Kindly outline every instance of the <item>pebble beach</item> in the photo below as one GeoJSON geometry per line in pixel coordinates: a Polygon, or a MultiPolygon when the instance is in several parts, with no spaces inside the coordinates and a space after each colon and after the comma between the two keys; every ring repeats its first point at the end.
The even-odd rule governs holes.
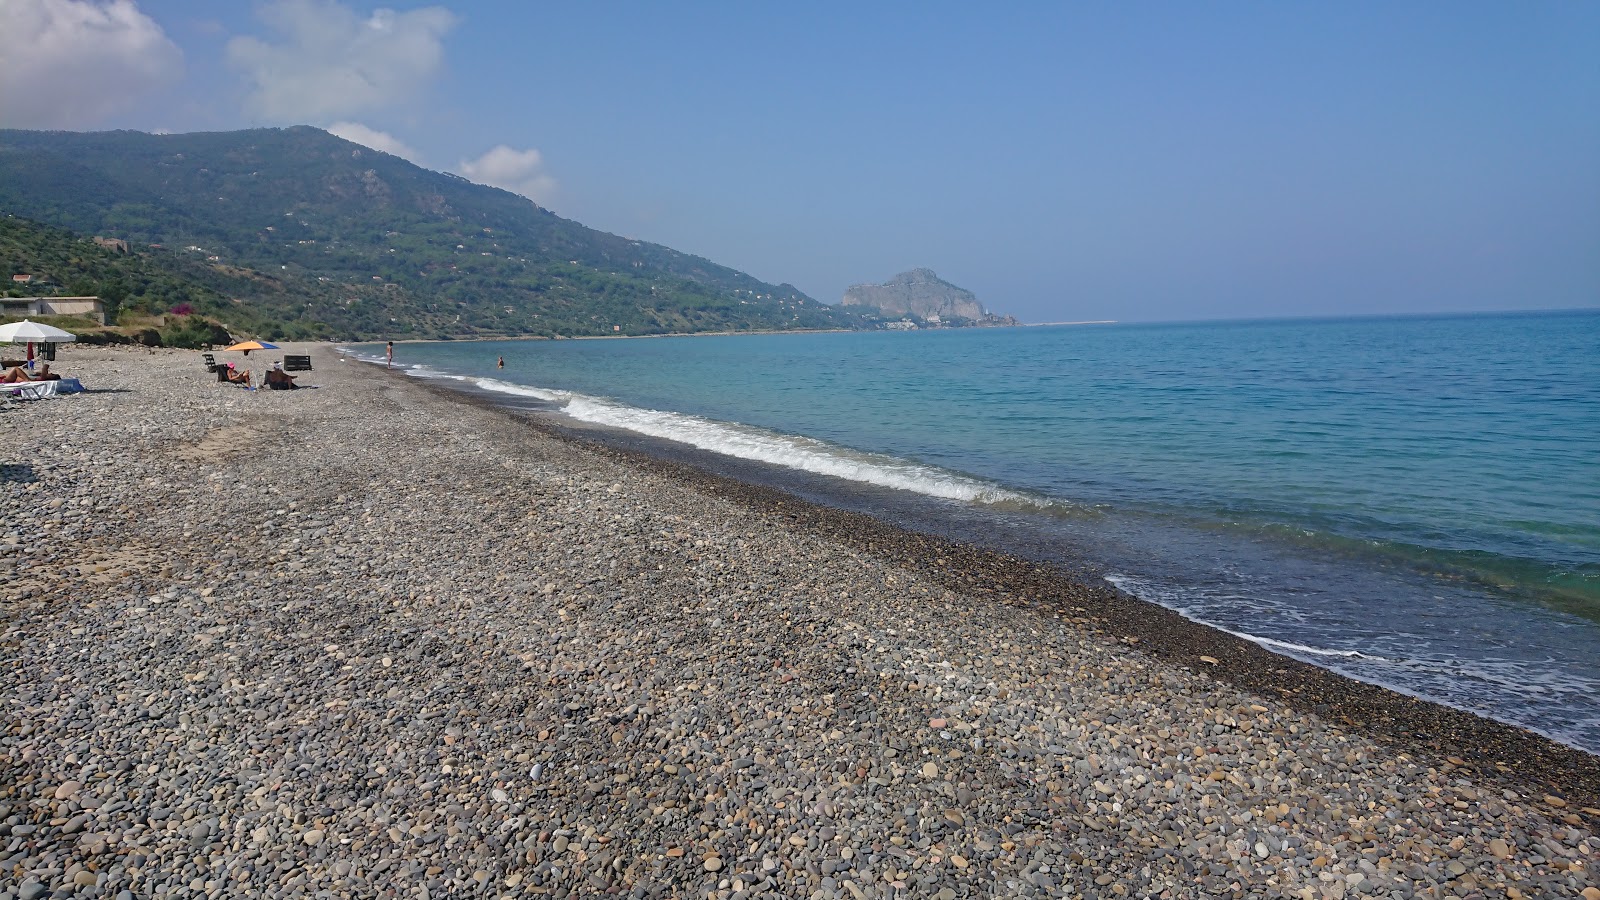
{"type": "Polygon", "coordinates": [[[0,407],[0,710],[0,898],[292,897],[1073,898],[1600,898],[1600,760],[1531,733],[1345,680],[1068,576],[593,443],[546,423],[339,356],[330,345],[298,345],[315,363],[297,391],[252,391],[216,382],[193,351],[65,347],[58,367],[90,392],[0,407]]]}

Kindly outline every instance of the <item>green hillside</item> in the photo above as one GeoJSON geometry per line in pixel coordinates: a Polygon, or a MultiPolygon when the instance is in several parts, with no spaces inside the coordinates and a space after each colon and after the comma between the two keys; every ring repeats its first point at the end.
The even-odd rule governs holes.
{"type": "MultiPolygon", "coordinates": [[[[108,322],[125,326],[122,330],[132,335],[145,328],[155,328],[165,343],[185,346],[224,340],[209,323],[215,323],[228,333],[297,340],[361,333],[352,308],[338,301],[346,290],[364,297],[366,308],[412,317],[425,325],[442,325],[423,311],[406,306],[403,297],[372,287],[341,288],[313,281],[279,278],[248,270],[130,244],[126,252],[98,245],[88,237],[14,216],[0,214],[0,268],[7,297],[97,295],[105,302],[108,322]],[[330,319],[319,327],[302,318],[302,312],[320,306],[328,310],[330,319]],[[27,284],[14,283],[12,275],[29,275],[27,284]]],[[[90,323],[59,323],[79,329],[90,323]]]]}
{"type": "MultiPolygon", "coordinates": [[[[134,341],[154,345],[196,347],[228,342],[229,328],[218,320],[228,313],[254,313],[253,309],[231,309],[225,297],[161,258],[97,245],[94,241],[66,231],[10,216],[0,216],[0,272],[7,297],[98,296],[105,302],[107,322],[123,321],[123,328],[104,328],[90,317],[42,317],[45,321],[75,332],[83,342],[134,341]],[[17,283],[14,276],[27,277],[27,283],[17,283]]],[[[235,316],[247,328],[257,322],[235,316]]]]}
{"type": "Polygon", "coordinates": [[[166,253],[264,336],[358,338],[539,334],[562,335],[856,327],[871,321],[859,312],[820,304],[789,285],[769,285],[741,272],[661,246],[606,234],[555,215],[520,196],[429,170],[308,127],[181,135],[0,131],[0,211],[88,234],[126,239],[141,253],[166,253]]]}

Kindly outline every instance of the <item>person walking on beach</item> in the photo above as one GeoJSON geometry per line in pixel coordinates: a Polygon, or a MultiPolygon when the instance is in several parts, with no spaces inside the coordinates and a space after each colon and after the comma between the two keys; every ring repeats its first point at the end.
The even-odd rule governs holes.
{"type": "Polygon", "coordinates": [[[394,351],[394,345],[392,340],[387,342],[386,355],[386,368],[392,368],[392,364],[394,351]]]}
{"type": "Polygon", "coordinates": [[[497,357],[497,369],[504,369],[504,361],[503,356],[497,357]]]}

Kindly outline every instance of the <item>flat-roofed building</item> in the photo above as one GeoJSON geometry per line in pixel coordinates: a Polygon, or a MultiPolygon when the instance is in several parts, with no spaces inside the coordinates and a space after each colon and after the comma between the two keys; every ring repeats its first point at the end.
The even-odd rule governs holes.
{"type": "Polygon", "coordinates": [[[7,317],[24,317],[66,315],[85,317],[92,319],[101,325],[105,324],[104,303],[97,295],[76,297],[62,297],[0,298],[0,315],[7,317]]]}

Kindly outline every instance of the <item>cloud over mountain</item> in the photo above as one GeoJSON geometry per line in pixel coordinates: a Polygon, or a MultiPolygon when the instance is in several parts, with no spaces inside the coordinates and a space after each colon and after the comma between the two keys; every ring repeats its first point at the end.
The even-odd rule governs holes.
{"type": "Polygon", "coordinates": [[[332,123],[326,128],[328,132],[346,140],[420,164],[419,155],[417,151],[389,133],[373,129],[361,123],[346,121],[332,123]]]}
{"type": "Polygon", "coordinates": [[[277,0],[259,7],[258,16],[276,36],[276,41],[246,35],[231,39],[226,47],[229,64],[242,73],[251,86],[246,106],[255,114],[270,122],[324,121],[387,107],[412,98],[441,68],[444,56],[443,39],[454,27],[458,18],[444,7],[429,7],[401,12],[382,8],[365,17],[334,0],[277,0]]]}
{"type": "Polygon", "coordinates": [[[472,181],[505,189],[524,196],[542,204],[548,202],[556,189],[556,180],[544,171],[542,157],[537,149],[518,150],[503,144],[493,148],[474,160],[464,160],[459,165],[459,172],[472,181]]]}
{"type": "Polygon", "coordinates": [[[183,54],[160,27],[129,0],[0,0],[0,22],[5,23],[0,48],[0,107],[5,127],[54,129],[91,127],[128,106],[130,98],[179,80],[184,70],[183,54]]]}

